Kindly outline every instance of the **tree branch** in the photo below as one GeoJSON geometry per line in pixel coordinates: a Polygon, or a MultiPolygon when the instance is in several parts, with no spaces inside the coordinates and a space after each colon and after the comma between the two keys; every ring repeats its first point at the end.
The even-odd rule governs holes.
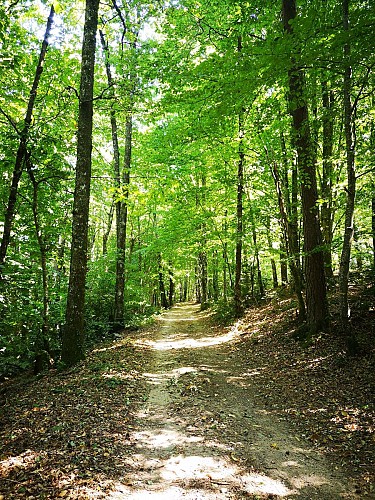
{"type": "Polygon", "coordinates": [[[21,133],[18,129],[15,122],[11,116],[9,115],[0,107],[0,113],[7,119],[14,129],[19,137],[21,134],[21,133]]]}

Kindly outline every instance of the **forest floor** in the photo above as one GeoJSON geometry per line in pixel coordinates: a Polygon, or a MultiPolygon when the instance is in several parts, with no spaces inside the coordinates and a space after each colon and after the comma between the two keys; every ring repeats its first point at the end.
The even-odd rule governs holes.
{"type": "MultiPolygon", "coordinates": [[[[293,323],[289,299],[267,303],[250,310],[242,320],[228,328],[216,325],[209,312],[201,312],[196,304],[179,305],[161,315],[153,326],[139,332],[126,333],[92,351],[85,361],[73,369],[63,372],[52,371],[38,378],[22,377],[3,383],[0,387],[1,404],[0,455],[0,499],[146,499],[242,499],[246,498],[353,499],[375,498],[373,465],[374,461],[374,342],[358,357],[348,358],[339,342],[333,342],[330,335],[322,335],[310,345],[304,347],[292,337],[293,323]]],[[[366,329],[374,336],[374,318],[370,315],[366,322],[366,329]]]]}

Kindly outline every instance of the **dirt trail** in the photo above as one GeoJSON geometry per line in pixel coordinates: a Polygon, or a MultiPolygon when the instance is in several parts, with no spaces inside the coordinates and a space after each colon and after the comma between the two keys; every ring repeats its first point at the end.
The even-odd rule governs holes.
{"type": "Polygon", "coordinates": [[[175,306],[160,317],[158,328],[145,334],[137,343],[151,347],[153,354],[153,364],[145,375],[150,387],[148,400],[137,416],[130,438],[133,453],[127,459],[128,472],[121,484],[106,498],[153,499],[218,499],[273,498],[327,499],[358,498],[337,467],[326,462],[323,456],[291,431],[285,421],[280,421],[255,404],[256,396],[251,380],[259,368],[244,365],[237,354],[236,333],[218,333],[210,324],[209,317],[194,304],[175,306]]]}

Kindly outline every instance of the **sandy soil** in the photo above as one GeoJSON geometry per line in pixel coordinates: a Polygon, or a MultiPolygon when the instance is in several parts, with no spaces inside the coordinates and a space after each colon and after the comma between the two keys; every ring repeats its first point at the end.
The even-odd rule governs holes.
{"type": "Polygon", "coordinates": [[[231,499],[254,498],[348,499],[361,498],[354,493],[354,487],[336,464],[327,462],[323,456],[282,420],[269,413],[257,403],[252,377],[258,373],[259,368],[248,365],[245,357],[239,355],[238,338],[234,332],[224,333],[211,325],[208,314],[199,311],[199,307],[193,304],[175,306],[159,318],[157,327],[141,334],[136,341],[139,346],[146,346],[152,350],[151,364],[143,373],[149,387],[148,400],[141,407],[129,436],[132,452],[127,454],[125,467],[128,471],[106,497],[110,499],[146,499],[231,499]]]}

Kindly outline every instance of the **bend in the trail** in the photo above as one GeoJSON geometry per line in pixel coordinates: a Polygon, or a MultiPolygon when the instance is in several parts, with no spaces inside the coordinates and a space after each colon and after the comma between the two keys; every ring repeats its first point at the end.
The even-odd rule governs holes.
{"type": "Polygon", "coordinates": [[[255,404],[252,380],[259,367],[244,366],[236,356],[236,333],[218,334],[205,313],[192,303],[175,307],[161,316],[156,330],[147,333],[137,343],[153,348],[153,364],[144,375],[150,386],[149,398],[137,416],[136,424],[130,436],[133,452],[127,459],[128,472],[108,498],[154,499],[212,499],[279,498],[324,499],[356,498],[338,470],[292,432],[285,423],[255,404]]]}

